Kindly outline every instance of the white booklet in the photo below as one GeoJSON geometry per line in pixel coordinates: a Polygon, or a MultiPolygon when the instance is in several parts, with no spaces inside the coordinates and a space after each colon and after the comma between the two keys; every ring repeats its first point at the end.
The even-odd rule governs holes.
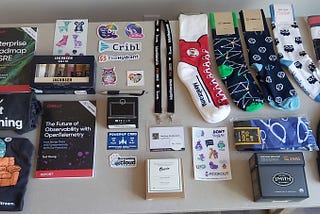
{"type": "Polygon", "coordinates": [[[71,55],[76,56],[86,55],[87,40],[88,24],[88,19],[75,19],[73,20],[56,20],[55,35],[53,49],[53,55],[71,55]]]}
{"type": "Polygon", "coordinates": [[[206,128],[192,127],[192,138],[193,158],[194,174],[195,180],[211,181],[220,180],[228,180],[232,179],[231,172],[229,151],[228,144],[228,136],[226,127],[206,128]]]}

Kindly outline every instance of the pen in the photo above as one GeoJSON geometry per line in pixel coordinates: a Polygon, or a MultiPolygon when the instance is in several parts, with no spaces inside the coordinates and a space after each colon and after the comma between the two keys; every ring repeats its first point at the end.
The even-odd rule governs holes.
{"type": "Polygon", "coordinates": [[[101,92],[102,94],[113,95],[125,95],[138,96],[142,96],[145,92],[145,90],[109,90],[101,92]]]}

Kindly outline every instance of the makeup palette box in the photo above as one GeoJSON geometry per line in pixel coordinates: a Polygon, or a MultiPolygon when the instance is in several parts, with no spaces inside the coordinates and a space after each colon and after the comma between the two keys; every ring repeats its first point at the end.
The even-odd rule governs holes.
{"type": "Polygon", "coordinates": [[[299,152],[274,152],[272,153],[254,153],[249,162],[251,173],[254,201],[265,202],[284,202],[299,201],[308,198],[309,196],[307,184],[304,167],[305,163],[303,153],[299,152]]]}
{"type": "Polygon", "coordinates": [[[184,189],[184,184],[182,164],[182,158],[170,158],[168,159],[147,159],[146,162],[146,199],[148,200],[160,198],[185,198],[184,189]]]}
{"type": "Polygon", "coordinates": [[[39,55],[34,57],[33,62],[33,80],[31,84],[32,90],[39,94],[95,94],[95,60],[94,56],[70,56],[48,55],[39,55]]]}

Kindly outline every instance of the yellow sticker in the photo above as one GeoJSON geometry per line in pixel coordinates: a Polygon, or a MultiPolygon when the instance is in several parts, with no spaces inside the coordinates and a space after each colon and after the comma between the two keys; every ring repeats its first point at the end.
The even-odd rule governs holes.
{"type": "Polygon", "coordinates": [[[261,144],[260,130],[259,127],[234,127],[234,135],[235,145],[248,145],[257,144],[261,144]]]}

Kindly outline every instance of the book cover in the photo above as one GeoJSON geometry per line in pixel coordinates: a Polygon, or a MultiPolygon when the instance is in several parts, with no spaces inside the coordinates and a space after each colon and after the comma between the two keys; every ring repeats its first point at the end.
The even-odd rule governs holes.
{"type": "Polygon", "coordinates": [[[56,20],[56,24],[54,42],[53,51],[53,55],[77,55],[79,56],[86,55],[87,40],[88,24],[88,19],[73,19],[71,20],[56,20]]]}
{"type": "Polygon", "coordinates": [[[37,40],[37,27],[9,27],[7,28],[0,28],[0,92],[21,92],[30,91],[30,85],[32,78],[32,60],[35,53],[36,44],[37,40]]]}
{"type": "Polygon", "coordinates": [[[228,143],[227,127],[207,128],[192,127],[192,140],[193,156],[194,174],[195,180],[210,181],[224,180],[228,180],[232,179],[231,172],[229,152],[228,143]]]}
{"type": "Polygon", "coordinates": [[[47,101],[43,103],[43,114],[41,126],[39,147],[38,151],[37,162],[35,177],[40,178],[77,177],[93,177],[95,133],[95,115],[96,110],[95,101],[47,101]]]}

